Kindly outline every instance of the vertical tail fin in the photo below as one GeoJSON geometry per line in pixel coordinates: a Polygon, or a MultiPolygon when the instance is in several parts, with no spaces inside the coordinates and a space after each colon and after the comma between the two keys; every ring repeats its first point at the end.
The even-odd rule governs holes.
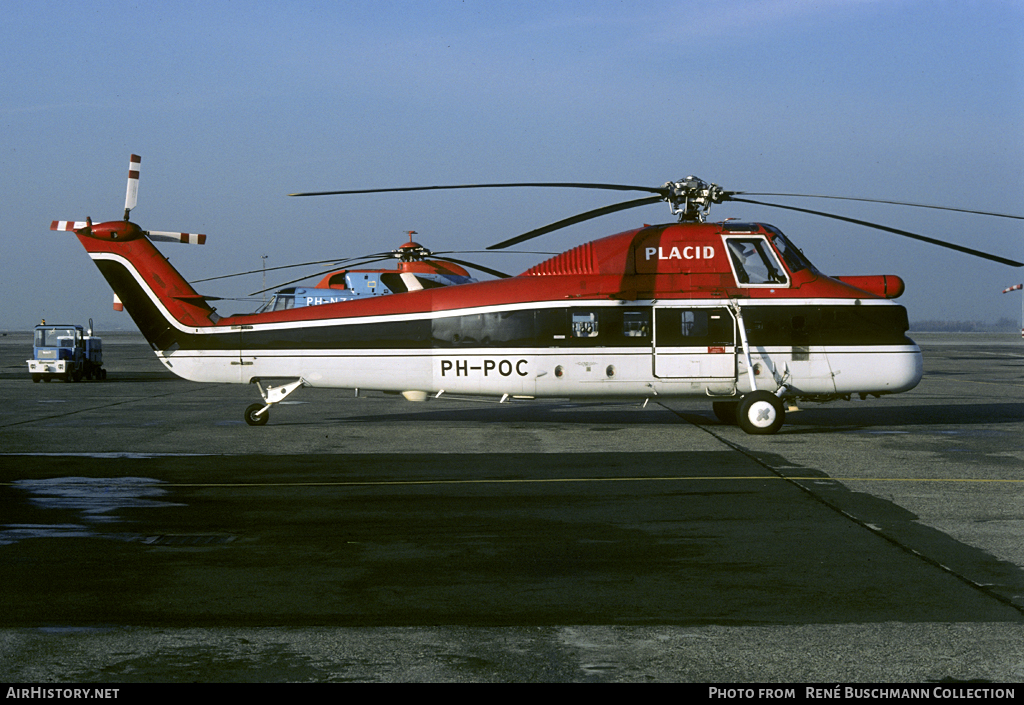
{"type": "MultiPolygon", "coordinates": [[[[115,295],[154,349],[164,350],[172,348],[182,337],[199,328],[212,326],[219,318],[212,307],[191,286],[146,237],[140,237],[119,242],[96,238],[90,234],[75,233],[113,290],[115,295]]],[[[93,231],[99,230],[102,226],[93,226],[93,231]]]]}
{"type": "Polygon", "coordinates": [[[126,308],[143,334],[155,349],[168,350],[178,344],[182,338],[199,328],[213,325],[219,317],[205,301],[154,247],[150,239],[203,245],[207,236],[200,234],[157,231],[145,231],[129,220],[130,213],[137,205],[141,156],[131,154],[130,159],[123,220],[93,224],[90,217],[85,221],[52,221],[51,230],[74,232],[113,289],[115,310],[126,308]]]}

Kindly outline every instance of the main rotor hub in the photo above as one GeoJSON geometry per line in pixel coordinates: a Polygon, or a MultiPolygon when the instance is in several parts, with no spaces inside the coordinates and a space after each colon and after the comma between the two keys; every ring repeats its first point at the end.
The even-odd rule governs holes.
{"type": "Polygon", "coordinates": [[[402,244],[393,252],[394,256],[402,262],[407,262],[420,261],[427,258],[432,254],[430,250],[417,243],[412,241],[410,236],[410,242],[402,244]]]}
{"type": "Polygon", "coordinates": [[[726,192],[720,187],[714,184],[710,184],[692,175],[675,182],[667,182],[663,187],[667,192],[664,198],[669,202],[673,215],[677,216],[679,222],[686,222],[703,223],[709,212],[711,204],[723,202],[726,192]]]}

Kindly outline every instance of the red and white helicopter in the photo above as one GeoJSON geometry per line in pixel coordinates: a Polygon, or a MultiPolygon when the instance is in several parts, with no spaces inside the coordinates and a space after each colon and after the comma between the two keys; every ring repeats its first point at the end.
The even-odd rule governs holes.
{"type": "Polygon", "coordinates": [[[132,154],[123,221],[54,221],[50,229],[74,231],[137,325],[169,371],[196,382],[257,384],[264,401],[244,410],[249,425],[267,424],[270,409],[302,386],[400,392],[410,401],[451,394],[515,398],[660,399],[695,397],[710,400],[717,418],[755,434],[775,433],[782,426],[787,405],[798,400],[825,401],[899,393],[916,387],[922,376],[922,351],[908,336],[907,310],[893,301],[905,288],[898,275],[830,277],[817,270],[778,228],[762,223],[705,221],[711,204],[732,201],[784,208],[865,225],[1017,267],[1020,262],[900,230],[822,212],[756,201],[741,196],[798,196],[731,192],[691,177],[659,187],[577,183],[482,184],[291,194],[301,196],[469,188],[524,187],[590,188],[647,192],[651,195],[583,213],[488,247],[496,251],[566,226],[625,209],[667,201],[678,222],[638,228],[582,244],[512,276],[426,249],[411,240],[396,250],[355,258],[307,263],[341,266],[312,287],[283,287],[257,312],[223,317],[154,247],[151,240],[204,244],[205,235],[143,230],[127,218],[136,205],[140,158],[132,154]],[[395,258],[397,269],[358,269],[365,264],[395,258]],[[495,279],[477,282],[462,265],[494,275],[495,279]]]}

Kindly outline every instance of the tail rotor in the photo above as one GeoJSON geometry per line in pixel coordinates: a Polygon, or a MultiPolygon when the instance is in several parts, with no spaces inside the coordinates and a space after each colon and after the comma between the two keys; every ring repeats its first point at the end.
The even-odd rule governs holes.
{"type": "Polygon", "coordinates": [[[50,229],[56,231],[72,231],[78,234],[109,240],[126,241],[143,236],[153,241],[203,245],[206,241],[206,234],[150,230],[143,230],[129,220],[131,211],[136,207],[138,200],[138,191],[141,161],[141,156],[132,154],[130,159],[123,220],[94,225],[89,217],[84,221],[52,221],[50,229]]]}

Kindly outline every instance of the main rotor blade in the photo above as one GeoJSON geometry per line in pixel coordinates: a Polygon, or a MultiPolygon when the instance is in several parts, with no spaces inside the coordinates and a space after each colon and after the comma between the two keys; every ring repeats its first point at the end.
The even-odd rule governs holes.
{"type": "MultiPolygon", "coordinates": [[[[472,250],[474,251],[463,250],[459,251],[438,251],[432,252],[431,257],[435,257],[440,255],[455,254],[498,254],[492,250],[472,250]]],[[[510,250],[505,252],[499,253],[504,255],[511,254],[546,255],[551,256],[559,254],[559,252],[541,251],[532,251],[510,250]]]]}
{"type": "Polygon", "coordinates": [[[434,252],[429,259],[433,259],[450,262],[461,266],[473,268],[499,278],[510,278],[511,275],[478,264],[444,256],[440,256],[434,252]]]}
{"type": "Polygon", "coordinates": [[[339,265],[368,257],[376,257],[385,258],[393,253],[375,253],[358,257],[341,258],[341,259],[336,258],[270,267],[263,269],[252,270],[225,275],[221,275],[203,279],[195,280],[191,283],[197,283],[252,274],[274,271],[291,268],[327,264],[335,264],[339,265]]]}
{"type": "MultiPolygon", "coordinates": [[[[254,296],[269,291],[277,289],[312,278],[325,276],[325,272],[319,272],[282,283],[251,293],[247,296],[254,296]]],[[[351,266],[358,266],[369,263],[391,259],[390,253],[385,257],[379,257],[351,263],[351,266]]]]}
{"type": "Polygon", "coordinates": [[[743,192],[727,192],[724,200],[739,200],[732,197],[736,195],[742,195],[784,197],[814,198],[866,202],[941,210],[1006,218],[1024,220],[1024,216],[991,212],[944,206],[887,200],[836,196],[804,194],[743,192]]]}
{"type": "Polygon", "coordinates": [[[349,190],[293,193],[288,195],[294,197],[332,195],[343,195],[377,193],[468,189],[491,188],[534,187],[578,188],[629,191],[642,191],[661,194],[667,193],[667,189],[659,187],[613,184],[568,182],[526,182],[522,183],[507,183],[450,185],[349,190]]]}
{"type": "Polygon", "coordinates": [[[829,213],[790,206],[762,202],[740,198],[731,198],[732,201],[784,209],[821,216],[884,231],[929,243],[942,247],[1015,267],[1024,267],[1024,263],[1019,262],[981,251],[940,240],[898,229],[870,222],[829,213]]]}
{"type": "Polygon", "coordinates": [[[655,196],[618,203],[583,213],[528,232],[496,244],[488,246],[488,250],[502,249],[548,233],[563,228],[588,220],[631,208],[657,203],[663,200],[661,196],[655,196]]]}

